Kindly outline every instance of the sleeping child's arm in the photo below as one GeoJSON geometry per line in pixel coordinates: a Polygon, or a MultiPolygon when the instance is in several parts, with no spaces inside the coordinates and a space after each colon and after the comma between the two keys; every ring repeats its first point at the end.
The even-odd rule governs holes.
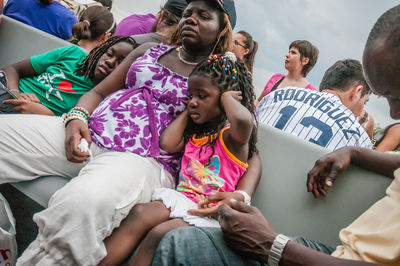
{"type": "Polygon", "coordinates": [[[20,93],[19,88],[19,82],[20,78],[33,76],[37,74],[33,68],[29,58],[24,60],[7,66],[3,68],[4,72],[5,72],[7,77],[8,89],[12,91],[17,97],[20,93]]]}
{"type": "Polygon", "coordinates": [[[23,99],[11,99],[9,100],[5,100],[3,104],[7,104],[14,105],[11,110],[14,112],[24,114],[34,114],[47,115],[54,116],[55,114],[48,108],[40,103],[29,101],[27,101],[23,99]]]}
{"type": "Polygon", "coordinates": [[[183,135],[185,129],[188,122],[188,112],[186,108],[163,132],[160,137],[159,144],[161,149],[170,153],[174,153],[179,152],[183,150],[185,146],[183,135]]]}

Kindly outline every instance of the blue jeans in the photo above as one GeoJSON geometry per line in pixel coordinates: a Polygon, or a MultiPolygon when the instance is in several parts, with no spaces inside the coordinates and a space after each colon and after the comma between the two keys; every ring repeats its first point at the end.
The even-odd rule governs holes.
{"type": "MultiPolygon", "coordinates": [[[[153,260],[152,265],[184,265],[186,266],[195,265],[264,265],[263,263],[253,260],[247,259],[238,255],[225,244],[220,228],[202,228],[190,226],[174,230],[165,235],[158,247],[153,260]]],[[[334,251],[334,249],[319,243],[300,237],[294,237],[293,241],[325,253],[330,254],[334,251]]]]}
{"type": "Polygon", "coordinates": [[[297,237],[292,237],[291,240],[297,243],[315,250],[329,255],[332,254],[335,250],[335,248],[331,247],[313,240],[308,239],[300,236],[295,236],[297,237]]]}

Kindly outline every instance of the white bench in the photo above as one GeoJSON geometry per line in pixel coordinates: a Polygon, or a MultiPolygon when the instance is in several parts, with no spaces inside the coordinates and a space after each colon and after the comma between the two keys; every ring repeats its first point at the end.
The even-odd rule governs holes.
{"type": "Polygon", "coordinates": [[[71,45],[71,43],[61,39],[42,31],[20,22],[4,15],[2,15],[3,20],[0,26],[0,68],[5,66],[28,58],[34,55],[40,54],[66,45],[71,45]]]}

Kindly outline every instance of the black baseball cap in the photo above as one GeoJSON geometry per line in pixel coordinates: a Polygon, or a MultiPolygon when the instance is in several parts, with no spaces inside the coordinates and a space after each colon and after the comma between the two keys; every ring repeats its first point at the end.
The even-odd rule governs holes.
{"type": "MultiPolygon", "coordinates": [[[[235,7],[234,0],[203,0],[201,1],[211,2],[215,3],[222,11],[228,15],[230,23],[231,23],[232,29],[235,27],[236,23],[236,11],[235,7]]],[[[186,0],[187,2],[188,3],[189,3],[194,0],[186,0]]],[[[197,0],[200,1],[202,0],[197,0]]]]}
{"type": "Polygon", "coordinates": [[[186,0],[169,0],[165,3],[164,8],[169,11],[175,15],[179,17],[182,17],[183,10],[187,7],[188,3],[187,4],[186,0]]]}

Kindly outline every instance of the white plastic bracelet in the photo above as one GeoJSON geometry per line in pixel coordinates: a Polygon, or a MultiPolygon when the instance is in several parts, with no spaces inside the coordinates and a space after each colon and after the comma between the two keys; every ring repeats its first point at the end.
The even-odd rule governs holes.
{"type": "Polygon", "coordinates": [[[64,120],[64,127],[66,127],[68,122],[72,120],[76,120],[76,119],[81,121],[85,123],[87,126],[88,124],[87,120],[83,117],[79,116],[70,116],[65,119],[64,120]]]}
{"type": "Polygon", "coordinates": [[[242,190],[235,190],[234,192],[240,193],[244,198],[244,202],[245,204],[250,206],[251,204],[251,198],[248,194],[248,193],[242,190]]]}

